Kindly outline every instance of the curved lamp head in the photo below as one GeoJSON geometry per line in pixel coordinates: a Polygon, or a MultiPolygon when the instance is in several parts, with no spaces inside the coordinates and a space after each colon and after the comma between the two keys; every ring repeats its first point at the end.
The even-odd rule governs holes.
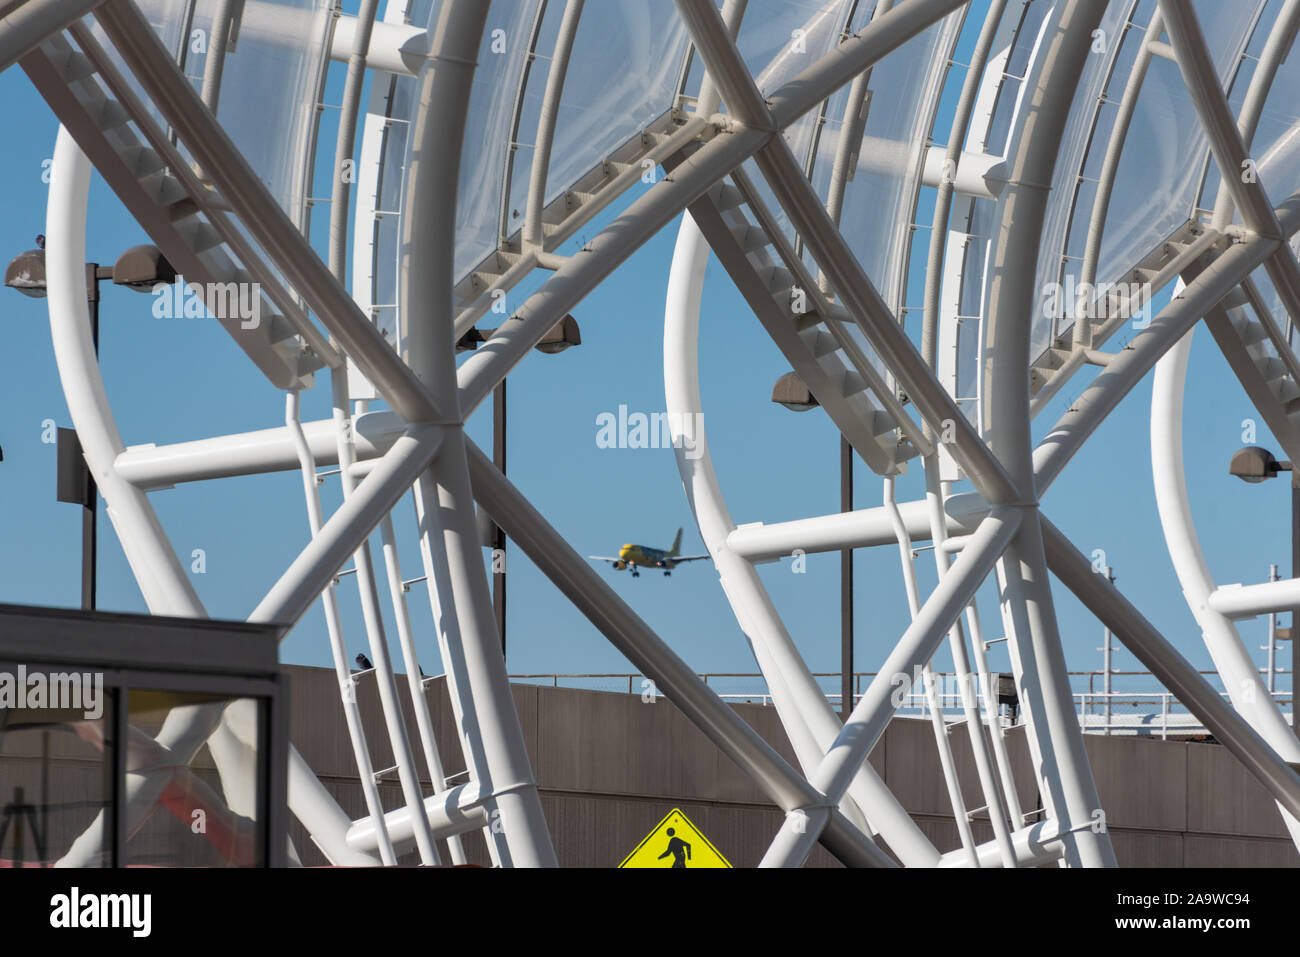
{"type": "Polygon", "coordinates": [[[23,252],[8,263],[5,273],[5,286],[12,288],[32,298],[45,298],[46,291],[45,253],[43,249],[34,249],[23,252]]]}
{"type": "Polygon", "coordinates": [[[771,396],[771,401],[778,403],[793,411],[801,412],[811,410],[820,404],[797,373],[791,371],[778,379],[773,388],[771,396]]]}
{"type": "Polygon", "coordinates": [[[129,248],[119,256],[113,268],[113,283],[141,292],[149,293],[159,284],[172,284],[176,279],[177,273],[158,247],[151,245],[140,245],[129,248]]]}
{"type": "Polygon", "coordinates": [[[1275,477],[1281,471],[1289,471],[1292,465],[1288,462],[1279,462],[1271,452],[1259,446],[1247,446],[1236,452],[1231,459],[1229,472],[1246,482],[1256,484],[1275,477]]]}
{"type": "MultiPolygon", "coordinates": [[[[537,351],[547,354],[557,354],[581,343],[581,336],[577,322],[571,314],[565,314],[543,337],[535,347],[537,351]]],[[[456,344],[456,352],[472,351],[485,342],[495,333],[496,329],[481,329],[474,327],[464,333],[456,344]]]]}
{"type": "Polygon", "coordinates": [[[553,326],[536,346],[537,351],[547,354],[556,354],[564,351],[573,346],[581,345],[581,336],[577,322],[571,314],[567,314],[553,326]]]}

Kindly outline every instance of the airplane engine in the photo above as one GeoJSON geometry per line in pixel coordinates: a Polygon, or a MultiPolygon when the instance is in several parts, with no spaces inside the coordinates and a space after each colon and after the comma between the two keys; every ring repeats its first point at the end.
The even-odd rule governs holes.
{"type": "Polygon", "coordinates": [[[626,569],[627,565],[624,561],[619,561],[612,564],[615,571],[621,571],[626,569]]]}

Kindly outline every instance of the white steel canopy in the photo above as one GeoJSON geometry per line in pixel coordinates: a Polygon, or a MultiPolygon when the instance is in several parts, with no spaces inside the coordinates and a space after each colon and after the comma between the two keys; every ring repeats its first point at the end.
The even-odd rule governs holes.
{"type": "MultiPolygon", "coordinates": [[[[1070,694],[1048,578],[1049,569],[1262,781],[1300,842],[1300,746],[1247,657],[1233,617],[1294,606],[1297,583],[1218,589],[1205,568],[1182,481],[1181,400],[1189,331],[1202,319],[1284,450],[1300,462],[1300,371],[1293,326],[1300,309],[1300,115],[1295,107],[1297,0],[898,0],[362,0],[354,16],[327,0],[19,0],[0,18],[0,67],[18,62],[63,122],[51,179],[46,266],[54,344],[69,410],[133,571],[154,614],[204,616],[146,493],[174,483],[300,469],[313,537],[249,617],[293,624],[321,598],[368,815],[353,822],[293,753],[289,806],[333,863],[465,860],[459,835],[482,828],[496,864],[540,866],[556,862],[508,685],[477,541],[475,501],[580,610],[787,813],[763,864],[800,865],[818,841],[851,866],[1115,864],[1070,694]],[[703,272],[712,254],[856,454],[883,479],[880,507],[771,525],[735,523],[702,433],[677,464],[701,533],[793,747],[797,768],[782,760],[614,593],[464,433],[466,418],[566,313],[683,211],[667,292],[664,375],[670,421],[702,413],[697,355],[703,272]],[[184,275],[212,287],[257,282],[265,322],[224,324],[287,402],[262,432],[129,449],[117,430],[89,340],[83,265],[87,192],[92,165],[184,275]],[[1151,441],[1161,519],[1179,577],[1229,694],[1226,702],[1039,510],[1040,497],[1116,404],[1158,363],[1151,441]],[[898,547],[912,621],[846,722],[831,710],[753,567],[781,554],[882,545],[898,547]],[[959,677],[966,730],[995,840],[976,843],[941,710],[934,708],[936,742],[962,845],[937,848],[865,761],[896,709],[895,676],[935,694],[929,662],[946,638],[959,677]],[[1045,816],[1037,822],[1020,806],[995,706],[975,592],[994,576],[1045,816]],[[350,556],[404,806],[385,812],[356,703],[336,591],[350,556]],[[432,610],[469,780],[449,782],[434,739],[406,597],[420,580],[432,610]],[[309,244],[319,109],[330,62],[347,63],[333,167],[328,251],[309,244]],[[1036,448],[1030,421],[1084,365],[1102,368],[1036,448]],[[414,734],[402,717],[385,630],[386,602],[416,706],[414,734]],[[298,396],[329,372],[334,418],[301,423],[298,396]],[[458,364],[455,344],[502,301],[497,330],[485,346],[458,364]],[[326,515],[315,481],[319,465],[338,466],[345,504],[326,515]],[[912,541],[933,540],[938,586],[919,592],[912,541]],[[926,499],[897,503],[893,481],[912,464],[925,470],[926,499]],[[422,578],[403,579],[397,538],[418,536],[422,578]],[[626,208],[576,252],[569,241],[616,200],[626,208]],[[383,539],[382,571],[366,543],[377,527],[383,539]],[[389,515],[410,493],[417,522],[389,515]]],[[[156,741],[183,765],[209,740],[225,787],[238,791],[246,720],[208,707],[174,710],[156,741]]],[[[165,772],[132,773],[128,797],[137,816],[159,799],[165,772]]],[[[84,862],[88,838],[64,862],[84,862]]]]}

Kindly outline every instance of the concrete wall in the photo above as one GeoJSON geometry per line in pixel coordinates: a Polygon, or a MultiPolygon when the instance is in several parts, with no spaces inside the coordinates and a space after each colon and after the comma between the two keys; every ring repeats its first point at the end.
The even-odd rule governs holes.
{"type": "MultiPolygon", "coordinates": [[[[735,866],[755,866],[782,819],[757,788],[665,699],[643,704],[639,695],[515,685],[514,696],[560,862],[564,866],[615,867],[673,807],[679,807],[735,866]]],[[[1178,867],[1296,866],[1300,861],[1272,801],[1229,752],[1214,744],[1088,735],[1085,739],[1120,865],[1178,867]]],[[[290,667],[294,743],[353,817],[365,814],[332,670],[290,667]]],[[[869,760],[941,851],[960,846],[928,721],[894,721],[869,760]]],[[[464,769],[445,686],[440,679],[429,684],[428,695],[447,774],[464,769]]],[[[358,696],[377,768],[393,765],[373,679],[361,678],[358,696]]],[[[735,709],[791,764],[794,758],[772,708],[738,704],[735,709]]],[[[983,804],[964,726],[954,726],[950,734],[968,808],[983,804]]],[[[1012,731],[1010,748],[1023,809],[1039,807],[1023,732],[1012,731]]],[[[295,821],[292,835],[306,863],[324,863],[295,821]]],[[[401,793],[395,779],[381,785],[386,808],[401,806],[401,793]]],[[[472,861],[488,863],[481,834],[467,837],[472,861]]],[[[839,866],[820,847],[809,862],[816,866],[839,866]]],[[[977,841],[993,838],[987,822],[973,825],[977,841]]]]}

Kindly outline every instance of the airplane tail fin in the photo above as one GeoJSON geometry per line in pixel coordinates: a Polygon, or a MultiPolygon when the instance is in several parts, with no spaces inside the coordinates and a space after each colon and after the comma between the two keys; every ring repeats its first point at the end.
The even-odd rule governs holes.
{"type": "Polygon", "coordinates": [[[683,530],[683,529],[679,527],[669,552],[670,555],[674,556],[680,553],[680,548],[683,530]]]}

